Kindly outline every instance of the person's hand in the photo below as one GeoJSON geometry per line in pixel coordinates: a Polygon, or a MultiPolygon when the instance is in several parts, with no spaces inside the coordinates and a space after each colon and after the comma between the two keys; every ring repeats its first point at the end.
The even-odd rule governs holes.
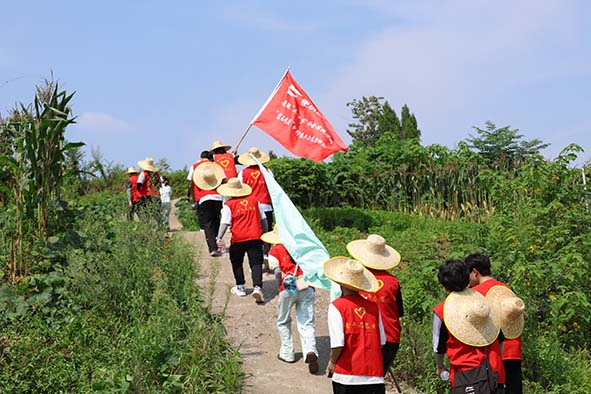
{"type": "Polygon", "coordinates": [[[225,243],[223,239],[219,239],[215,241],[218,248],[218,250],[224,250],[226,246],[225,247],[225,243]]]}
{"type": "Polygon", "coordinates": [[[198,208],[198,204],[196,201],[194,204],[193,202],[192,208],[193,210],[197,210],[198,208]]]}
{"type": "Polygon", "coordinates": [[[335,363],[332,361],[330,359],[327,368],[327,372],[328,370],[327,376],[328,378],[332,378],[335,368],[335,363]]]}
{"type": "Polygon", "coordinates": [[[128,201],[128,205],[130,209],[131,208],[133,204],[132,205],[132,201],[128,201]]]}

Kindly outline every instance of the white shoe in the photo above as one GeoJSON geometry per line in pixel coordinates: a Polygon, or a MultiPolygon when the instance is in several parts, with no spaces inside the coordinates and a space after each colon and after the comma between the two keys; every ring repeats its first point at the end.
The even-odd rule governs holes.
{"type": "Polygon", "coordinates": [[[238,296],[243,297],[247,295],[244,287],[242,286],[236,286],[231,288],[231,293],[238,296]]]}
{"type": "Polygon", "coordinates": [[[259,286],[255,286],[252,294],[257,304],[264,304],[264,299],[262,290],[259,286]]]}

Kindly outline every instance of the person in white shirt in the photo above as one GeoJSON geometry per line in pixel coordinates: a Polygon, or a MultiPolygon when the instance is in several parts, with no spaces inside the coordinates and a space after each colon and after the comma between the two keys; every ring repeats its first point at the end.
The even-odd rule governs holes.
{"type": "Polygon", "coordinates": [[[159,190],[160,198],[161,202],[162,220],[162,225],[166,227],[168,231],[170,231],[169,222],[169,217],[171,209],[171,201],[172,189],[169,184],[169,180],[166,176],[162,176],[161,179],[162,184],[159,190]]]}

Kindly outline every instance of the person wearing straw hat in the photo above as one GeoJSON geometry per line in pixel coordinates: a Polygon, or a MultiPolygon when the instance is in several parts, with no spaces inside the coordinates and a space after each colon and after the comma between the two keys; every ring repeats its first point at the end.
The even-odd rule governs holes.
{"type": "Polygon", "coordinates": [[[269,256],[277,259],[282,279],[279,283],[279,291],[278,314],[276,323],[281,343],[278,359],[288,363],[296,362],[294,351],[291,312],[293,306],[295,305],[297,326],[301,342],[302,352],[305,356],[305,361],[311,374],[317,373],[319,368],[315,336],[315,313],[314,309],[315,299],[315,289],[303,283],[303,272],[284,246],[281,241],[278,228],[276,226],[272,231],[264,233],[261,237],[262,241],[273,245],[269,252],[269,256]]]}
{"type": "MultiPolygon", "coordinates": [[[[242,182],[251,186],[253,195],[257,198],[265,213],[267,222],[267,226],[269,229],[273,228],[273,208],[270,195],[264,178],[259,167],[256,162],[255,159],[262,164],[270,161],[270,156],[256,147],[250,147],[248,151],[238,156],[238,162],[246,167],[239,172],[238,177],[242,182]]],[[[264,255],[267,255],[272,245],[265,243],[263,246],[264,255]]],[[[273,175],[269,168],[263,166],[269,175],[273,175]]]]}
{"type": "Polygon", "coordinates": [[[358,292],[376,292],[379,288],[378,281],[374,275],[358,261],[346,257],[338,256],[324,262],[323,269],[326,276],[341,286],[342,296],[331,302],[328,308],[328,323],[331,349],[328,367],[328,377],[332,378],[333,393],[370,393],[381,394],[385,393],[384,375],[381,348],[386,343],[386,338],[379,308],[377,304],[362,297],[358,292]]]}
{"type": "Polygon", "coordinates": [[[137,188],[138,171],[133,167],[129,167],[126,172],[128,176],[126,183],[126,191],[127,195],[128,207],[127,219],[131,222],[134,218],[134,213],[136,212],[138,203],[140,198],[140,194],[137,188]]]}
{"type": "Polygon", "coordinates": [[[218,164],[224,169],[226,181],[233,177],[237,177],[236,162],[236,157],[232,153],[228,152],[232,147],[227,145],[222,144],[220,140],[215,140],[212,145],[210,152],[212,153],[214,162],[218,164]]]}
{"type": "Polygon", "coordinates": [[[250,267],[253,286],[252,294],[257,304],[264,304],[262,273],[263,256],[261,235],[268,230],[266,226],[265,215],[257,200],[252,194],[251,187],[240,182],[239,178],[230,178],[227,183],[221,185],[216,189],[220,195],[230,198],[223,205],[221,213],[221,220],[217,238],[217,246],[221,249],[225,248],[223,237],[229,226],[232,232],[229,249],[229,255],[236,285],[230,292],[241,297],[246,295],[244,271],[243,269],[244,255],[247,254],[250,267]]]}
{"type": "Polygon", "coordinates": [[[382,317],[386,336],[386,343],[382,348],[382,352],[384,368],[384,375],[388,372],[393,363],[400,345],[401,329],[400,317],[404,315],[401,289],[397,278],[388,271],[400,265],[400,254],[393,248],[387,245],[384,238],[376,234],[371,234],[365,239],[355,240],[348,243],[346,247],[350,255],[364,265],[376,278],[381,286],[377,292],[360,292],[362,296],[377,303],[382,317]]]}
{"type": "Polygon", "coordinates": [[[434,308],[433,325],[433,344],[437,368],[436,372],[443,380],[450,379],[451,394],[468,392],[467,388],[471,387],[474,393],[499,393],[498,379],[500,374],[504,374],[501,363],[492,363],[492,357],[500,352],[498,338],[500,331],[487,300],[478,292],[468,288],[469,276],[467,265],[462,260],[448,260],[438,268],[438,279],[440,283],[449,294],[443,301],[434,308]],[[444,354],[448,357],[450,366],[449,371],[444,362],[444,354]]]}
{"type": "Polygon", "coordinates": [[[219,251],[216,242],[216,237],[219,230],[223,198],[215,189],[222,183],[225,176],[223,169],[217,164],[210,160],[211,155],[208,150],[201,153],[201,159],[192,165],[189,171],[187,178],[190,184],[189,191],[190,198],[193,202],[193,206],[197,211],[197,218],[199,226],[204,232],[209,254],[213,257],[221,256],[221,251],[219,251]]]}
{"type": "Polygon", "coordinates": [[[142,171],[139,173],[137,181],[137,189],[140,195],[138,207],[138,213],[141,212],[144,218],[153,217],[158,222],[160,215],[160,202],[159,189],[161,185],[161,178],[158,169],[155,165],[153,158],[147,156],[146,159],[136,162],[142,171]]]}
{"type": "MultiPolygon", "coordinates": [[[[490,303],[494,309],[500,305],[501,297],[497,294],[502,294],[507,303],[506,308],[514,308],[511,310],[505,309],[504,313],[511,312],[517,312],[515,319],[511,320],[517,324],[520,328],[518,335],[512,330],[507,331],[507,327],[513,327],[513,325],[505,325],[505,330],[501,324],[501,330],[503,334],[501,358],[505,369],[505,391],[506,394],[520,394],[523,392],[522,383],[522,350],[521,331],[523,328],[523,316],[524,304],[522,300],[517,297],[507,285],[497,280],[492,277],[490,260],[488,256],[480,253],[476,253],[466,256],[465,261],[470,271],[470,287],[479,292],[487,298],[495,301],[490,303]],[[492,289],[496,289],[492,297],[488,297],[492,289]]],[[[497,313],[497,318],[502,318],[502,312],[500,309],[497,313]]]]}

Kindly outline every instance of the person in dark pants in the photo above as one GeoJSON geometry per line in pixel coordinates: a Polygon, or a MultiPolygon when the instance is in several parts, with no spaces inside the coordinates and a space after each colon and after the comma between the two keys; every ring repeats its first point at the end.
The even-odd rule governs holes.
{"type": "Polygon", "coordinates": [[[224,177],[224,171],[219,165],[213,162],[208,159],[209,151],[203,151],[201,159],[192,166],[188,176],[190,180],[190,195],[192,196],[193,206],[197,211],[197,217],[199,226],[204,232],[209,252],[212,257],[216,257],[221,255],[216,243],[216,237],[219,230],[221,210],[223,197],[217,193],[216,188],[221,184],[224,177]]]}
{"type": "Polygon", "coordinates": [[[401,289],[397,278],[388,271],[400,264],[400,254],[393,248],[387,245],[384,238],[376,234],[371,234],[365,239],[351,241],[347,245],[347,249],[351,256],[363,264],[383,285],[376,293],[359,293],[364,297],[377,303],[381,314],[386,335],[386,343],[382,348],[382,353],[384,364],[384,374],[387,374],[394,361],[400,345],[401,331],[400,317],[404,315],[401,289]]]}
{"type": "Polygon", "coordinates": [[[128,180],[126,182],[126,190],[128,202],[128,211],[127,218],[130,222],[134,220],[134,214],[136,213],[140,197],[140,194],[137,188],[138,172],[134,167],[129,167],[127,171],[128,176],[128,180]]]}
{"type": "Polygon", "coordinates": [[[256,198],[252,194],[252,190],[250,186],[241,183],[238,178],[230,178],[227,183],[220,185],[217,190],[220,195],[231,198],[223,204],[219,233],[217,237],[218,248],[225,248],[223,237],[228,227],[231,227],[232,234],[229,254],[236,285],[232,290],[233,294],[240,296],[246,295],[243,265],[245,253],[247,254],[252,276],[253,290],[252,294],[257,304],[265,304],[262,289],[263,284],[262,277],[263,252],[260,238],[263,233],[268,231],[265,218],[265,214],[256,198]]]}

